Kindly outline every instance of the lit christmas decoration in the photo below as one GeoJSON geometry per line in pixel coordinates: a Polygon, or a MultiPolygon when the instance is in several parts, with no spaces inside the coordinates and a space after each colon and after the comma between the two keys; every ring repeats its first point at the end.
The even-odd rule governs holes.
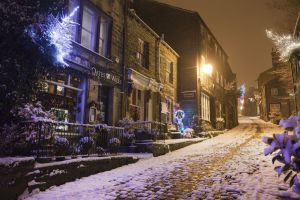
{"type": "Polygon", "coordinates": [[[78,24],[74,22],[73,23],[72,18],[79,8],[78,5],[68,16],[64,16],[61,20],[59,16],[55,17],[51,14],[48,18],[48,20],[47,29],[45,34],[49,37],[50,43],[50,44],[55,46],[57,51],[56,58],[58,62],[66,66],[70,66],[64,61],[64,58],[70,54],[72,50],[72,35],[73,37],[72,27],[78,24]]]}
{"type": "Polygon", "coordinates": [[[55,60],[54,62],[64,66],[70,66],[64,60],[72,51],[72,47],[73,27],[78,25],[76,22],[72,21],[72,18],[78,10],[80,8],[77,6],[69,15],[61,17],[61,16],[54,17],[52,14],[48,16],[46,22],[44,23],[33,24],[27,27],[25,31],[32,39],[36,43],[41,46],[42,52],[52,56],[55,60]],[[55,53],[53,53],[52,47],[56,48],[55,49],[55,53]]]}
{"type": "Polygon", "coordinates": [[[280,56],[280,60],[285,62],[288,61],[295,50],[299,50],[300,48],[300,39],[292,37],[292,35],[288,34],[284,34],[280,35],[272,32],[273,31],[266,30],[267,37],[271,39],[273,41],[280,56]]]}
{"type": "Polygon", "coordinates": [[[177,110],[175,113],[175,118],[177,122],[178,130],[182,133],[184,133],[184,126],[182,121],[185,116],[185,112],[182,110],[177,110]]]}

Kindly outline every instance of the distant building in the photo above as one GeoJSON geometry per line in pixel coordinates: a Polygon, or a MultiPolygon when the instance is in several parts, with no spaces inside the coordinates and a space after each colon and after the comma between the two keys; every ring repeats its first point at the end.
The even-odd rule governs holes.
{"type": "Polygon", "coordinates": [[[253,87],[248,87],[250,88],[247,88],[244,98],[244,103],[242,113],[242,115],[247,116],[257,116],[258,114],[257,101],[256,103],[255,94],[257,89],[253,87]]]}
{"type": "Polygon", "coordinates": [[[232,128],[238,124],[237,117],[236,75],[232,71],[228,62],[228,56],[197,12],[186,10],[150,0],[134,0],[132,6],[139,16],[160,35],[164,34],[166,41],[178,52],[180,56],[178,60],[178,92],[177,94],[181,109],[185,110],[186,116],[183,123],[191,127],[195,122],[195,117],[200,120],[196,122],[201,124],[204,129],[217,128],[217,121],[225,121],[225,128],[232,128]]]}
{"type": "Polygon", "coordinates": [[[174,124],[173,121],[174,112],[177,106],[177,60],[179,56],[164,40],[163,37],[154,32],[132,9],[128,11],[126,27],[127,26],[125,61],[127,72],[127,98],[126,115],[136,121],[156,121],[166,123],[170,125],[174,124]]]}
{"type": "Polygon", "coordinates": [[[277,123],[281,118],[286,118],[295,113],[295,105],[293,89],[292,73],[291,68],[289,64],[285,64],[279,61],[278,55],[273,48],[272,55],[272,61],[273,67],[261,73],[260,74],[257,80],[258,82],[258,88],[261,94],[260,113],[261,118],[266,121],[272,120],[272,121],[277,123]]]}

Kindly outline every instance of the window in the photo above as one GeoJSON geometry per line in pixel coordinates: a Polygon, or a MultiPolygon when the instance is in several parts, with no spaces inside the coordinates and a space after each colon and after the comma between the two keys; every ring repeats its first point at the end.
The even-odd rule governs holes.
{"type": "Polygon", "coordinates": [[[167,61],[166,66],[166,78],[167,82],[168,82],[172,84],[173,84],[173,62],[169,61],[167,61]]]}
{"type": "MultiPolygon", "coordinates": [[[[110,39],[109,34],[110,36],[112,22],[111,18],[105,14],[100,11],[97,10],[87,3],[83,7],[82,13],[81,32],[81,36],[80,41],[81,45],[85,47],[90,50],[97,52],[101,55],[108,58],[109,54],[110,45],[109,43],[110,39]]],[[[74,3],[70,4],[70,8],[74,7],[74,3]]],[[[77,1],[75,0],[70,0],[73,1],[77,1]]]]}
{"type": "Polygon", "coordinates": [[[108,24],[107,20],[103,19],[105,18],[103,17],[100,18],[99,31],[99,40],[98,51],[100,55],[106,56],[106,52],[107,50],[106,45],[107,47],[108,34],[107,36],[108,30],[108,24]]]}
{"type": "Polygon", "coordinates": [[[143,117],[142,112],[144,107],[142,103],[142,95],[145,94],[141,92],[143,91],[134,88],[131,95],[131,99],[130,110],[129,110],[131,118],[136,121],[137,120],[141,120],[143,117]]]}
{"type": "MultiPolygon", "coordinates": [[[[78,0],[69,0],[69,15],[79,4],[78,0]]],[[[76,38],[78,27],[79,26],[75,25],[71,27],[73,35],[72,36],[72,40],[75,41],[76,41],[76,38]]],[[[79,10],[73,15],[72,20],[74,22],[78,22],[79,10]]]]}
{"type": "Polygon", "coordinates": [[[202,119],[209,121],[210,121],[210,103],[209,96],[205,95],[207,94],[201,93],[201,115],[202,119]]]}
{"type": "Polygon", "coordinates": [[[280,106],[281,108],[280,103],[275,103],[277,104],[270,104],[270,112],[273,113],[279,113],[281,109],[280,106]]]}
{"type": "Polygon", "coordinates": [[[138,42],[137,57],[138,63],[144,67],[148,68],[149,54],[149,44],[146,42],[139,38],[138,37],[138,42]]]}
{"type": "Polygon", "coordinates": [[[93,42],[93,37],[95,34],[93,30],[93,27],[95,15],[93,11],[85,6],[84,5],[83,12],[82,22],[81,39],[81,44],[85,47],[89,49],[93,50],[93,45],[92,40],[93,42]]]}
{"type": "Polygon", "coordinates": [[[278,94],[278,89],[276,88],[271,88],[271,95],[273,96],[277,96],[278,94]]]}

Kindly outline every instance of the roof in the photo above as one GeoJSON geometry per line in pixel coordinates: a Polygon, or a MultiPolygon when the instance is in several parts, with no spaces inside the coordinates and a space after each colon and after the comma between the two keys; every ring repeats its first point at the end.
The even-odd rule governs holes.
{"type": "MultiPolygon", "coordinates": [[[[134,20],[137,20],[139,22],[147,29],[157,38],[161,38],[164,39],[158,35],[154,30],[141,19],[134,10],[135,9],[130,9],[129,12],[129,14],[132,14],[130,15],[136,19],[134,20]]],[[[179,57],[179,55],[166,41],[162,40],[162,43],[174,54],[178,57],[179,57]]]]}
{"type": "Polygon", "coordinates": [[[147,2],[159,4],[160,6],[164,6],[169,8],[174,9],[185,14],[190,15],[197,18],[197,19],[201,21],[201,24],[205,25],[204,26],[215,41],[221,49],[227,58],[228,58],[228,56],[226,52],[223,48],[222,46],[211,31],[207,24],[205,22],[197,11],[190,10],[182,8],[172,5],[167,4],[165,3],[159,2],[155,0],[139,0],[143,2],[143,3],[149,1],[147,2]]]}

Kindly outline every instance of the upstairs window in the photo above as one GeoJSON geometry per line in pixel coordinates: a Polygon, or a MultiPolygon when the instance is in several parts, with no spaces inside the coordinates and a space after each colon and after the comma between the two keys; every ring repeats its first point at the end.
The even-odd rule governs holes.
{"type": "Polygon", "coordinates": [[[278,88],[271,88],[271,95],[273,96],[277,96],[278,94],[278,88]]]}
{"type": "Polygon", "coordinates": [[[173,62],[169,61],[167,61],[166,64],[166,78],[167,82],[173,84],[173,62]]]}
{"type": "Polygon", "coordinates": [[[91,5],[87,3],[83,6],[82,13],[81,30],[81,34],[80,41],[81,45],[92,51],[94,51],[98,53],[102,56],[107,57],[109,56],[110,44],[110,39],[112,22],[111,18],[104,13],[98,10],[91,5]]]}
{"type": "Polygon", "coordinates": [[[138,39],[138,43],[137,56],[136,54],[138,62],[141,66],[148,68],[149,62],[149,44],[141,39],[139,37],[138,39]]]}
{"type": "Polygon", "coordinates": [[[93,11],[85,6],[84,5],[83,12],[82,22],[81,39],[81,44],[85,47],[91,50],[93,50],[93,45],[92,40],[93,42],[93,36],[94,38],[95,34],[93,30],[95,28],[94,26],[93,28],[95,15],[93,11]]]}

